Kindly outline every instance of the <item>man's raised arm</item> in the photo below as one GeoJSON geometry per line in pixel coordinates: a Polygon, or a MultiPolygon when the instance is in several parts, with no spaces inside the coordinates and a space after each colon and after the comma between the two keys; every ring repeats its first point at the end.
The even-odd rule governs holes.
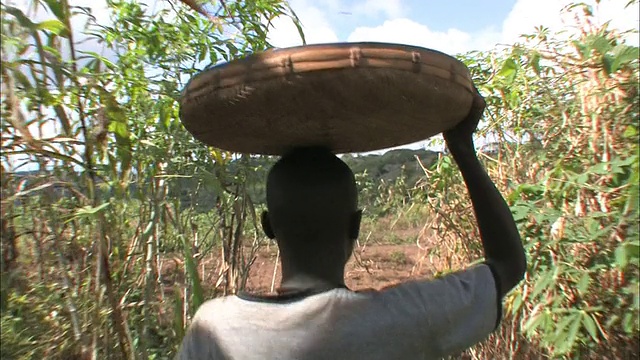
{"type": "Polygon", "coordinates": [[[472,109],[468,117],[453,129],[443,134],[448,147],[462,174],[470,196],[479,228],[486,261],[492,268],[497,278],[499,293],[501,298],[519,283],[523,278],[526,271],[526,259],[520,236],[510,209],[479,161],[475,151],[472,135],[475,130],[485,108],[485,103],[481,95],[475,94],[472,109]]]}

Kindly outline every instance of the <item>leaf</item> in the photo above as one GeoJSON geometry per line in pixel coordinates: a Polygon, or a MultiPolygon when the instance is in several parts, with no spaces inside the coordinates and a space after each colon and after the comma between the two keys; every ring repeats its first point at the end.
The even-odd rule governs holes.
{"type": "Polygon", "coordinates": [[[592,317],[592,315],[585,312],[583,314],[583,324],[585,328],[591,337],[595,342],[599,341],[598,337],[598,333],[596,324],[596,320],[592,317]]]}
{"type": "Polygon", "coordinates": [[[50,187],[56,184],[53,183],[46,183],[32,188],[17,192],[11,196],[3,200],[4,203],[8,203],[20,197],[28,195],[31,193],[39,191],[50,187]]]}
{"type": "MultiPolygon", "coordinates": [[[[116,65],[108,59],[105,57],[95,52],[91,51],[78,51],[78,52],[87,56],[80,57],[80,59],[92,58],[102,63],[108,68],[111,70],[115,70],[116,69],[116,65]]],[[[89,68],[89,65],[85,66],[89,68]]]]}
{"type": "Polygon", "coordinates": [[[296,14],[291,7],[288,1],[284,3],[286,4],[286,6],[290,13],[290,15],[295,26],[302,41],[303,45],[307,45],[306,40],[304,32],[302,26],[301,22],[296,14]]]}
{"type": "MultiPolygon", "coordinates": [[[[566,330],[572,320],[572,315],[567,315],[562,318],[562,320],[556,323],[555,330],[552,334],[548,334],[548,341],[553,342],[556,349],[562,347],[568,335],[568,333],[566,330]]],[[[560,353],[562,351],[555,350],[560,353]]]]}
{"type": "Polygon", "coordinates": [[[632,259],[635,263],[640,257],[640,244],[638,243],[638,239],[634,240],[636,241],[630,241],[625,244],[625,246],[627,254],[627,259],[632,259]]]}
{"type": "Polygon", "coordinates": [[[535,298],[541,293],[548,289],[550,285],[554,282],[554,275],[552,270],[542,272],[536,281],[533,289],[530,295],[530,298],[535,298]]]}
{"type": "Polygon", "coordinates": [[[575,182],[578,184],[587,184],[589,180],[589,174],[587,173],[581,173],[576,177],[575,182]]]}
{"type": "Polygon", "coordinates": [[[540,75],[540,62],[541,56],[539,52],[535,51],[533,51],[530,57],[529,62],[530,65],[534,71],[537,75],[540,75]]]}
{"type": "Polygon", "coordinates": [[[107,202],[95,207],[89,206],[85,206],[77,210],[74,215],[72,215],[70,219],[67,222],[72,220],[76,218],[85,217],[89,217],[93,215],[94,215],[110,206],[110,203],[107,202]]]}
{"type": "Polygon", "coordinates": [[[517,313],[520,309],[521,306],[523,302],[523,296],[521,292],[517,292],[519,293],[513,295],[514,297],[512,304],[511,311],[513,313],[517,313]]]}
{"type": "Polygon", "coordinates": [[[548,317],[548,313],[544,312],[540,312],[532,317],[530,317],[528,321],[523,325],[523,331],[527,332],[528,333],[532,333],[538,328],[542,326],[543,327],[548,317]]]}
{"type": "Polygon", "coordinates": [[[199,62],[203,62],[205,59],[207,55],[207,51],[200,51],[198,55],[198,60],[199,62]]]}
{"type": "Polygon", "coordinates": [[[197,266],[193,258],[193,254],[191,252],[191,248],[189,243],[188,245],[184,235],[179,235],[182,239],[183,249],[183,253],[188,276],[191,281],[192,288],[191,291],[193,301],[191,309],[197,310],[201,306],[204,301],[204,294],[203,290],[197,269],[197,266]]]}
{"type": "Polygon", "coordinates": [[[634,330],[635,329],[637,329],[637,325],[635,321],[634,320],[634,314],[631,312],[625,314],[622,320],[622,325],[623,329],[627,334],[631,334],[634,330]]]}
{"type": "Polygon", "coordinates": [[[577,285],[577,290],[578,290],[580,294],[585,295],[587,294],[587,291],[589,287],[591,278],[590,279],[590,274],[586,271],[581,277],[577,285]]]}
{"type": "Polygon", "coordinates": [[[529,206],[521,204],[517,204],[513,206],[511,206],[511,211],[513,215],[514,221],[518,222],[522,220],[527,219],[531,211],[531,209],[529,206]]]}
{"type": "Polygon", "coordinates": [[[637,185],[640,179],[640,170],[637,162],[632,168],[632,171],[628,183],[634,185],[630,187],[627,193],[627,201],[625,205],[624,212],[626,213],[630,213],[637,210],[638,205],[639,201],[640,191],[639,187],[635,185],[637,185]]]}
{"type": "Polygon", "coordinates": [[[609,163],[605,162],[601,162],[603,163],[598,163],[594,165],[589,169],[589,173],[593,174],[602,175],[607,175],[611,172],[608,168],[609,163]]]}
{"type": "Polygon", "coordinates": [[[56,0],[44,0],[47,5],[52,12],[56,17],[59,20],[63,23],[66,23],[66,17],[62,1],[56,0]]]}
{"type": "Polygon", "coordinates": [[[579,51],[583,58],[589,58],[590,56],[590,51],[591,51],[590,47],[583,43],[573,40],[572,43],[578,51],[579,51]]]}
{"type": "Polygon", "coordinates": [[[132,141],[126,114],[124,110],[115,98],[113,94],[101,87],[100,91],[101,101],[105,109],[105,115],[108,120],[108,130],[115,135],[116,143],[116,154],[117,158],[120,162],[121,181],[125,181],[131,167],[132,161],[132,141]]]}
{"type": "Polygon", "coordinates": [[[614,58],[613,56],[609,54],[605,54],[602,59],[603,61],[603,68],[606,74],[609,75],[613,73],[613,68],[614,58]]]}
{"type": "Polygon", "coordinates": [[[122,138],[126,138],[129,137],[129,131],[126,124],[122,122],[121,122],[114,121],[109,123],[109,131],[113,133],[117,136],[122,138]]]}
{"type": "MultiPolygon", "coordinates": [[[[46,45],[42,47],[45,52],[45,56],[47,57],[47,63],[50,67],[53,63],[59,63],[59,59],[61,59],[61,55],[58,49],[49,45],[46,45]]],[[[52,38],[57,38],[55,34],[49,37],[52,38]]]]}
{"type": "Polygon", "coordinates": [[[605,36],[601,35],[591,35],[587,37],[587,43],[590,48],[595,50],[603,55],[607,54],[612,48],[612,46],[610,42],[605,36]]]}
{"type": "Polygon", "coordinates": [[[228,42],[225,44],[229,52],[231,58],[233,59],[237,57],[239,52],[238,48],[232,42],[228,42]]]}
{"type": "Polygon", "coordinates": [[[616,263],[620,269],[623,269],[627,266],[628,262],[626,244],[624,243],[618,246],[615,251],[615,257],[616,263]]]}
{"type": "Polygon", "coordinates": [[[567,333],[566,332],[566,337],[559,345],[557,352],[560,353],[565,353],[570,351],[573,347],[575,343],[583,318],[581,313],[577,312],[571,317],[572,321],[567,333]]]}
{"type": "Polygon", "coordinates": [[[503,78],[508,84],[512,83],[515,78],[517,71],[518,65],[513,58],[509,58],[504,61],[502,66],[500,70],[496,76],[503,78]]]}
{"type": "Polygon", "coordinates": [[[67,37],[68,33],[65,25],[61,21],[57,20],[46,20],[41,22],[36,25],[36,29],[41,30],[45,30],[50,32],[56,35],[59,35],[63,37],[67,37]]]}
{"type": "Polygon", "coordinates": [[[636,138],[638,133],[636,127],[632,125],[630,125],[626,127],[624,132],[623,135],[626,138],[636,138]]]}
{"type": "Polygon", "coordinates": [[[638,47],[621,44],[616,46],[613,50],[613,60],[611,66],[611,73],[614,73],[622,67],[639,58],[640,56],[638,47]]]}
{"type": "Polygon", "coordinates": [[[22,85],[23,89],[23,90],[28,91],[32,89],[33,87],[31,83],[27,77],[23,72],[18,69],[12,69],[13,71],[12,72],[15,77],[16,80],[22,85]]]}
{"type": "Polygon", "coordinates": [[[6,12],[14,16],[20,25],[30,30],[35,30],[35,25],[21,10],[14,7],[8,6],[5,9],[6,12]]]}

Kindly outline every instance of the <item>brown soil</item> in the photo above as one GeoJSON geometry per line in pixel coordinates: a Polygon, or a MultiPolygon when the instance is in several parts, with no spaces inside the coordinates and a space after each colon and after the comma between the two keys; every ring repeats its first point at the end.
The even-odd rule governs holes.
{"type": "MultiPolygon", "coordinates": [[[[414,244],[378,244],[374,243],[356,248],[345,270],[345,278],[346,284],[351,290],[379,289],[412,279],[433,277],[434,272],[448,267],[442,259],[430,259],[426,249],[422,249],[414,244]]],[[[272,294],[272,284],[274,291],[279,286],[281,274],[277,251],[277,246],[273,243],[270,247],[262,246],[258,252],[249,272],[245,290],[257,294],[272,294]],[[274,280],[274,269],[277,265],[276,271],[274,280]]],[[[211,254],[198,261],[198,272],[207,297],[213,297],[221,295],[225,278],[219,276],[221,267],[219,250],[214,250],[211,254]]],[[[166,257],[162,264],[162,280],[165,295],[172,293],[175,286],[182,287],[185,281],[184,266],[183,260],[180,255],[166,257]]],[[[248,247],[244,253],[249,253],[248,247]]]]}
{"type": "MultiPolygon", "coordinates": [[[[424,251],[414,245],[370,245],[357,250],[347,265],[345,273],[346,284],[350,289],[359,290],[370,288],[378,289],[404,281],[410,278],[427,277],[433,275],[428,266],[422,266],[424,261],[424,251]]],[[[258,293],[270,293],[274,274],[274,266],[277,266],[275,280],[275,288],[279,283],[281,274],[279,265],[276,261],[277,255],[277,248],[273,246],[269,249],[265,248],[259,252],[256,260],[251,268],[246,290],[258,293]]]]}

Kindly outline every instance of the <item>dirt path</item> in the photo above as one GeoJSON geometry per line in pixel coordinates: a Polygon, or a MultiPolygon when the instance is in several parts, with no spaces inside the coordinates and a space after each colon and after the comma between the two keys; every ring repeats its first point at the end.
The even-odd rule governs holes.
{"type": "MultiPolygon", "coordinates": [[[[434,267],[430,263],[425,251],[414,245],[369,245],[363,248],[357,248],[354,254],[346,267],[345,276],[346,284],[351,290],[379,289],[414,278],[425,278],[432,277],[434,267]]],[[[277,260],[277,247],[272,245],[270,248],[264,247],[259,251],[250,271],[247,283],[246,290],[254,293],[267,294],[271,293],[272,281],[277,289],[281,276],[280,266],[277,260]],[[277,263],[276,275],[274,281],[274,267],[277,263]]],[[[176,256],[172,256],[163,261],[162,269],[165,292],[171,292],[175,285],[184,284],[184,274],[183,269],[176,271],[176,267],[183,268],[182,260],[176,256]]],[[[218,275],[220,260],[214,254],[200,261],[198,271],[205,289],[212,289],[219,280],[218,275]]]]}
{"type": "MultiPolygon", "coordinates": [[[[347,265],[345,276],[347,285],[350,289],[357,290],[369,288],[378,289],[401,282],[410,278],[432,276],[430,268],[424,258],[424,252],[415,245],[373,245],[365,248],[356,250],[355,254],[347,265]]],[[[247,285],[249,291],[261,293],[270,293],[277,253],[274,246],[269,250],[265,249],[260,252],[251,269],[247,285]]],[[[280,267],[278,266],[275,282],[276,287],[280,280],[280,267]]]]}

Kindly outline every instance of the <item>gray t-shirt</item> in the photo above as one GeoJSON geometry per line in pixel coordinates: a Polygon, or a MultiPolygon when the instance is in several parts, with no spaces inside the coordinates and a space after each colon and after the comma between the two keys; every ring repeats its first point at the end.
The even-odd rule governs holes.
{"type": "Polygon", "coordinates": [[[249,300],[234,295],[207,301],[199,308],[183,341],[177,360],[229,359],[240,360],[266,359],[297,360],[326,359],[438,359],[463,350],[485,339],[496,327],[500,318],[501,307],[492,270],[488,265],[483,264],[433,280],[407,282],[378,291],[356,292],[340,288],[298,299],[276,302],[249,300]]]}

